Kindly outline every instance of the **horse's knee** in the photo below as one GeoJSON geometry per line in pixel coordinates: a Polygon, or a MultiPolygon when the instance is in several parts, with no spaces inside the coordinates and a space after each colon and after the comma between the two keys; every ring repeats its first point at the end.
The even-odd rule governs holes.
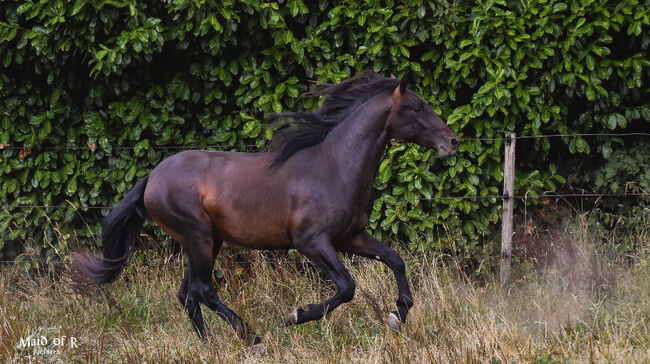
{"type": "Polygon", "coordinates": [[[388,265],[394,272],[405,273],[406,269],[406,266],[404,261],[399,254],[392,249],[388,248],[387,253],[384,258],[384,263],[388,265]]]}
{"type": "Polygon", "coordinates": [[[405,274],[406,270],[405,262],[403,260],[399,255],[397,255],[395,260],[393,264],[394,264],[394,270],[399,273],[401,274],[405,274]]]}
{"type": "Polygon", "coordinates": [[[216,299],[218,300],[215,287],[211,285],[207,284],[201,284],[196,286],[196,293],[197,295],[203,303],[207,304],[210,302],[214,301],[216,299]]]}
{"type": "Polygon", "coordinates": [[[184,293],[180,292],[176,295],[181,305],[187,309],[193,311],[198,307],[199,303],[199,301],[189,293],[187,292],[184,293]]]}
{"type": "Polygon", "coordinates": [[[182,306],[191,311],[195,311],[199,305],[201,301],[201,296],[199,292],[193,287],[189,285],[183,284],[177,293],[177,297],[182,306]]]}
{"type": "Polygon", "coordinates": [[[188,296],[188,292],[182,288],[178,291],[177,296],[177,297],[182,306],[186,306],[187,302],[189,298],[188,296]]]}

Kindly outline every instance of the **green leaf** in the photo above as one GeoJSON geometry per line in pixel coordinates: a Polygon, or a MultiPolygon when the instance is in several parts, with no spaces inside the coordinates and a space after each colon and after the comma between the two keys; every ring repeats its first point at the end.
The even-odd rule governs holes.
{"type": "Polygon", "coordinates": [[[299,96],[299,91],[296,87],[288,86],[287,89],[287,93],[290,97],[295,98],[299,96]]]}
{"type": "Polygon", "coordinates": [[[474,174],[469,174],[467,178],[468,178],[469,182],[473,185],[479,185],[479,177],[474,174]]]}
{"type": "Polygon", "coordinates": [[[11,63],[12,55],[12,50],[10,49],[6,49],[6,51],[2,64],[4,67],[8,67],[11,63]]]}
{"type": "Polygon", "coordinates": [[[566,4],[562,2],[557,2],[559,3],[554,4],[553,8],[553,12],[555,13],[563,11],[567,9],[567,5],[566,4]]]}
{"type": "Polygon", "coordinates": [[[39,113],[41,114],[34,115],[30,120],[30,124],[33,125],[38,125],[40,124],[46,119],[47,115],[46,113],[39,113]]]}
{"type": "Polygon", "coordinates": [[[619,113],[615,113],[617,123],[619,127],[624,128],[626,127],[627,123],[626,117],[619,113]]]}
{"type": "Polygon", "coordinates": [[[148,150],[150,145],[149,144],[149,140],[147,139],[145,139],[135,144],[134,153],[137,156],[142,156],[146,150],[148,150]]]}
{"type": "Polygon", "coordinates": [[[72,177],[71,177],[66,185],[66,192],[68,195],[72,195],[76,193],[77,191],[77,184],[76,175],[72,177]]]}
{"type": "Polygon", "coordinates": [[[136,173],[137,169],[135,164],[130,167],[125,176],[125,181],[132,181],[136,173]]]}
{"type": "Polygon", "coordinates": [[[588,69],[590,70],[594,70],[595,65],[595,61],[592,55],[588,54],[586,57],[586,64],[588,69]]]}
{"type": "Polygon", "coordinates": [[[611,130],[613,130],[616,128],[617,124],[617,119],[615,115],[616,114],[611,114],[609,115],[608,115],[606,123],[607,127],[611,130]]]}
{"type": "Polygon", "coordinates": [[[286,89],[286,85],[285,83],[281,83],[277,85],[274,91],[275,93],[279,95],[283,94],[286,89]]]}
{"type": "Polygon", "coordinates": [[[377,176],[377,181],[378,179],[379,183],[387,183],[392,175],[392,169],[390,168],[385,168],[381,170],[380,170],[377,176]]]}
{"type": "Polygon", "coordinates": [[[426,6],[424,5],[420,5],[418,8],[417,13],[417,17],[421,19],[426,15],[426,6]]]}
{"type": "Polygon", "coordinates": [[[85,5],[87,1],[88,0],[77,0],[74,5],[73,10],[71,14],[73,16],[77,15],[83,8],[85,5]]]}
{"type": "Polygon", "coordinates": [[[282,112],[283,109],[282,106],[278,100],[274,100],[272,105],[274,112],[278,113],[282,112]]]}
{"type": "Polygon", "coordinates": [[[380,40],[376,42],[375,43],[371,49],[372,53],[373,54],[378,54],[383,48],[383,40],[380,40]]]}
{"type": "Polygon", "coordinates": [[[610,145],[603,145],[602,150],[602,154],[603,158],[608,159],[609,159],[613,151],[613,150],[610,145]]]}
{"type": "Polygon", "coordinates": [[[255,120],[251,120],[251,121],[246,122],[243,129],[245,133],[249,134],[254,130],[257,125],[257,123],[255,120]]]}
{"type": "Polygon", "coordinates": [[[460,42],[459,47],[462,48],[466,47],[466,46],[471,44],[475,41],[470,39],[465,39],[460,42]]]}
{"type": "Polygon", "coordinates": [[[290,30],[286,30],[284,38],[285,44],[290,44],[293,39],[293,34],[290,30]]]}

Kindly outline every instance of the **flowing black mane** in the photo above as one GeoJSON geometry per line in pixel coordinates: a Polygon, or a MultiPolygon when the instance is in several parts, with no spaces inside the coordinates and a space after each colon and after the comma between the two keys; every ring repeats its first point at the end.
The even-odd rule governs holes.
{"type": "Polygon", "coordinates": [[[324,139],[331,130],[343,121],[364,102],[382,92],[395,89],[400,83],[399,79],[388,78],[374,72],[364,72],[358,76],[336,84],[328,84],[320,90],[309,92],[305,96],[324,96],[325,100],[320,108],[313,112],[287,112],[274,115],[274,118],[288,118],[293,120],[277,131],[270,145],[270,151],[274,153],[274,165],[282,164],[295,153],[303,149],[319,143],[324,139]]]}

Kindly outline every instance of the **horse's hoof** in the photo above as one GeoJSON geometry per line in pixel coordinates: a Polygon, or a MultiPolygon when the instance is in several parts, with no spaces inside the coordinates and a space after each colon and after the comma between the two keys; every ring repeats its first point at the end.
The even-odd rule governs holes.
{"type": "Polygon", "coordinates": [[[287,317],[285,320],[285,325],[287,326],[296,325],[298,322],[298,308],[295,308],[287,317]]]}
{"type": "Polygon", "coordinates": [[[257,343],[259,344],[255,344],[252,348],[252,353],[255,355],[262,356],[266,355],[267,351],[266,345],[265,345],[261,343],[257,343]]]}
{"type": "Polygon", "coordinates": [[[390,329],[394,332],[399,332],[401,327],[402,323],[398,316],[393,312],[390,312],[388,315],[387,322],[390,329]]]}

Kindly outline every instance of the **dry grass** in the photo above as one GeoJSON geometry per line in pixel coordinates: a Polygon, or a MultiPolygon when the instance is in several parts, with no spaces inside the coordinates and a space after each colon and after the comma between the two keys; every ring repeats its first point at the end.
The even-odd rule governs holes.
{"type": "Polygon", "coordinates": [[[644,259],[625,269],[606,260],[593,261],[585,244],[570,268],[560,261],[544,269],[522,268],[508,286],[500,293],[495,282],[472,282],[451,264],[425,256],[410,256],[406,258],[416,303],[402,332],[396,335],[387,329],[383,319],[394,303],[396,288],[391,272],[381,264],[372,262],[346,263],[357,282],[357,292],[354,300],[336,310],[324,320],[293,327],[283,327],[283,318],[294,306],[322,300],[332,292],[332,287],[311,269],[299,269],[291,259],[276,260],[255,252],[250,277],[243,273],[230,276],[219,292],[223,300],[253,326],[264,341],[263,354],[253,351],[236,338],[230,328],[214,314],[203,308],[207,324],[213,335],[207,346],[197,339],[188,319],[175,298],[182,276],[182,261],[173,255],[160,264],[131,263],[117,282],[105,288],[72,285],[67,275],[43,274],[29,279],[14,269],[4,268],[0,282],[0,362],[195,363],[425,363],[490,362],[494,363],[533,362],[650,362],[650,262],[644,259]],[[48,338],[50,352],[34,353],[34,348],[18,349],[20,340],[35,332],[48,338]],[[53,339],[67,337],[64,345],[54,346],[53,339]],[[70,347],[71,338],[77,339],[76,347],[70,347]]]}

